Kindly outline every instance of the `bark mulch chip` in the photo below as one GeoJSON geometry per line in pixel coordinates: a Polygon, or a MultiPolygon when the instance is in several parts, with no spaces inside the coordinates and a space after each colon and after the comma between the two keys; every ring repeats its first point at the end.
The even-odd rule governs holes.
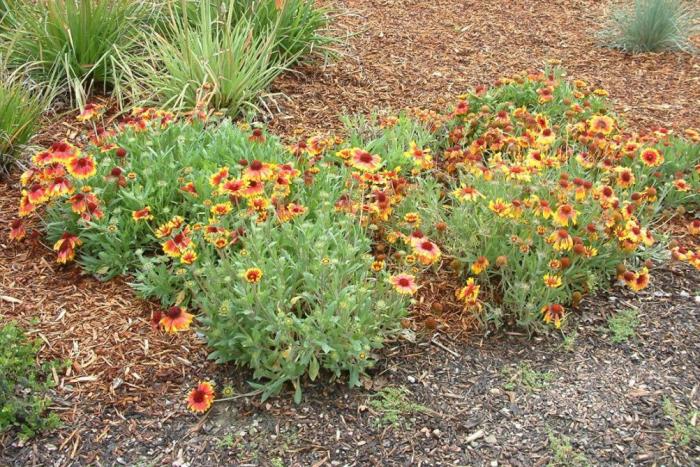
{"type": "MultiPolygon", "coordinates": [[[[360,389],[349,390],[341,383],[307,383],[303,403],[294,406],[290,394],[264,402],[254,395],[216,404],[204,417],[188,414],[184,407],[186,392],[200,379],[215,379],[218,391],[229,384],[241,397],[247,390],[248,371],[208,363],[206,348],[194,332],[168,336],[151,331],[150,315],[156,306],[135,297],[123,279],[102,283],[83,275],[76,266],[58,267],[44,244],[8,244],[5,232],[0,237],[0,319],[16,321],[44,343],[40,357],[70,359],[72,366],[54,374],[53,408],[64,421],[63,428],[22,445],[11,433],[0,435],[1,465],[307,465],[546,465],[551,462],[600,465],[637,464],[689,465],[700,461],[697,421],[700,348],[700,272],[674,263],[653,269],[653,286],[637,295],[620,288],[586,299],[572,316],[579,330],[565,340],[556,334],[531,338],[514,331],[486,337],[473,333],[474,321],[457,313],[451,292],[441,297],[440,276],[434,289],[424,290],[401,338],[380,352],[378,365],[360,389]],[[633,338],[613,344],[609,317],[629,309],[638,319],[633,338]]],[[[590,0],[433,1],[343,0],[332,3],[337,12],[336,34],[348,39],[333,62],[303,66],[275,81],[271,130],[288,135],[298,127],[309,133],[339,130],[338,114],[419,106],[438,109],[466,89],[512,73],[541,67],[551,60],[559,61],[572,77],[585,79],[609,91],[616,109],[634,130],[663,125],[679,131],[700,125],[700,62],[697,56],[678,53],[628,55],[600,47],[595,38],[607,3],[590,0]]],[[[17,178],[0,184],[0,218],[5,226],[16,216],[17,178]]],[[[37,143],[77,134],[77,125],[62,120],[48,125],[37,143]]],[[[684,246],[697,246],[684,232],[684,223],[673,221],[669,228],[684,246]]]]}

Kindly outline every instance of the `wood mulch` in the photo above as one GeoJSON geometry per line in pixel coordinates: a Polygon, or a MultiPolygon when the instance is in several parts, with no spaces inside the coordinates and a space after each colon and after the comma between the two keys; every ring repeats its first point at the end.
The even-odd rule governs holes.
{"type": "MultiPolygon", "coordinates": [[[[684,416],[698,408],[700,273],[677,265],[655,271],[655,288],[631,297],[619,290],[590,299],[578,319],[581,325],[572,352],[563,351],[557,336],[533,339],[513,333],[487,337],[463,334],[470,324],[448,312],[427,324],[424,317],[440,298],[429,294],[416,308],[423,317],[410,326],[420,331],[388,346],[364,389],[351,391],[338,384],[309,384],[304,402],[296,407],[287,396],[263,403],[253,397],[219,404],[203,419],[186,413],[183,401],[186,393],[200,377],[247,392],[247,371],[212,366],[206,359],[207,350],[194,332],[169,337],[151,330],[150,315],[155,306],[135,297],[123,279],[102,283],[82,275],[75,266],[58,267],[45,245],[9,244],[5,233],[0,234],[0,319],[17,321],[45,343],[40,357],[70,359],[73,366],[55,375],[54,408],[65,422],[62,429],[21,446],[12,435],[0,435],[0,465],[235,464],[333,465],[481,464],[544,465],[554,457],[548,433],[571,436],[572,450],[585,456],[593,464],[691,464],[700,458],[698,439],[684,446],[673,437],[672,422],[662,409],[663,398],[671,399],[684,416]],[[625,308],[638,309],[641,322],[635,339],[622,345],[611,345],[605,321],[611,312],[625,308]],[[383,422],[377,391],[389,387],[405,387],[407,400],[430,410],[407,409],[395,424],[383,422]],[[553,375],[544,387],[534,391],[520,383],[521,365],[553,375]]],[[[417,106],[438,108],[469,87],[556,60],[571,74],[609,90],[616,108],[634,129],[663,125],[679,131],[700,125],[700,57],[669,53],[630,56],[597,46],[594,36],[607,3],[592,0],[426,1],[339,0],[333,3],[338,15],[334,32],[346,41],[332,63],[306,65],[278,79],[268,102],[275,111],[269,125],[282,135],[301,127],[307,133],[339,130],[338,114],[417,106]]],[[[17,178],[0,184],[0,224],[5,225],[16,215],[17,178]]],[[[47,127],[40,143],[76,133],[73,125],[62,120],[47,127]]]]}

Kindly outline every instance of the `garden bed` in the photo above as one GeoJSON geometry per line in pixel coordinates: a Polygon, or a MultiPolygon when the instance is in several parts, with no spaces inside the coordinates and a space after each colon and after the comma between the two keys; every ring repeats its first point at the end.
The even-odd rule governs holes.
{"type": "MultiPolygon", "coordinates": [[[[260,403],[258,395],[220,404],[200,420],[187,414],[183,401],[194,380],[211,379],[245,393],[251,374],[207,362],[208,350],[194,332],[171,336],[152,332],[150,315],[157,305],[136,299],[121,278],[104,283],[83,276],[76,266],[58,267],[41,244],[8,245],[4,238],[0,266],[0,305],[4,316],[13,317],[46,343],[41,358],[70,358],[75,365],[58,377],[54,407],[66,424],[57,433],[34,440],[25,448],[4,444],[2,456],[17,465],[51,460],[63,464],[160,462],[209,464],[216,462],[311,465],[337,461],[343,463],[471,463],[497,459],[510,464],[552,460],[562,446],[547,436],[569,434],[574,451],[594,463],[644,462],[688,463],[697,453],[697,441],[685,446],[675,440],[676,428],[661,401],[667,397],[680,412],[679,427],[697,404],[697,362],[698,314],[694,298],[700,286],[698,272],[680,265],[658,270],[654,287],[631,297],[623,289],[589,298],[582,302],[578,336],[570,352],[556,339],[531,341],[515,332],[485,339],[464,331],[474,331],[473,322],[446,318],[436,333],[430,325],[421,324],[416,342],[395,341],[380,353],[380,364],[361,390],[350,391],[338,385],[309,384],[299,407],[286,398],[260,403]],[[638,337],[621,345],[612,345],[607,319],[622,308],[639,310],[638,337]],[[394,398],[401,408],[397,423],[383,419],[394,398]],[[523,374],[543,379],[542,387],[530,388],[523,374]],[[388,388],[406,388],[404,396],[381,392],[388,388]]],[[[501,15],[498,2],[487,2],[465,18],[462,5],[442,1],[421,6],[422,21],[416,25],[416,11],[398,2],[351,1],[341,5],[350,15],[340,17],[340,29],[363,32],[350,40],[346,55],[327,67],[305,67],[276,81],[273,88],[288,95],[270,122],[273,130],[287,135],[300,126],[307,134],[339,129],[337,114],[390,107],[398,109],[410,106],[444,107],[443,100],[471,86],[523,68],[537,68],[549,58],[559,58],[572,76],[584,78],[609,90],[618,111],[636,128],[665,124],[679,131],[700,125],[697,105],[700,71],[696,56],[671,54],[631,57],[598,47],[590,36],[601,13],[597,2],[567,1],[557,7],[514,1],[511,16],[501,15]],[[522,23],[536,24],[545,26],[531,31],[520,29],[522,23]],[[568,27],[571,16],[579,18],[576,27],[568,27]]],[[[0,188],[0,218],[10,220],[16,212],[16,177],[0,188]]],[[[419,318],[433,298],[455,293],[436,279],[433,290],[413,309],[419,318]]],[[[74,132],[58,126],[46,141],[74,132]]]]}

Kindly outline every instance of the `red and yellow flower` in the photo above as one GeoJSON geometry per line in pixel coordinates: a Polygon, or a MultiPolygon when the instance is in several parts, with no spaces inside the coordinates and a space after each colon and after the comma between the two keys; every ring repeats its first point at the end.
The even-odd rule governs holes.
{"type": "Polygon", "coordinates": [[[553,323],[556,328],[560,328],[564,317],[565,311],[564,307],[559,304],[549,304],[544,306],[541,310],[543,317],[544,322],[548,324],[553,323]]]}
{"type": "Polygon", "coordinates": [[[243,272],[243,277],[248,283],[255,284],[260,282],[263,276],[263,271],[256,267],[252,267],[254,268],[250,268],[243,272]]]}
{"type": "Polygon", "coordinates": [[[487,269],[490,263],[488,259],[484,256],[479,256],[474,262],[471,266],[472,273],[476,275],[480,274],[487,269]]]}
{"type": "Polygon", "coordinates": [[[73,260],[75,256],[75,249],[83,243],[77,236],[66,231],[59,240],[53,245],[53,250],[57,252],[57,262],[61,264],[65,264],[68,262],[73,260]]]}
{"type": "Polygon", "coordinates": [[[414,243],[414,252],[418,258],[420,262],[424,265],[429,265],[434,263],[438,261],[441,256],[441,252],[438,246],[434,243],[426,239],[427,240],[419,241],[414,243]]]}
{"type": "Polygon", "coordinates": [[[567,227],[570,223],[574,226],[577,222],[577,212],[573,206],[567,203],[559,206],[557,210],[554,215],[554,223],[561,227],[567,227]]]}
{"type": "Polygon", "coordinates": [[[660,166],[663,162],[664,158],[659,151],[653,148],[648,148],[643,150],[642,150],[639,157],[642,163],[649,167],[656,167],[660,166]]]}
{"type": "Polygon", "coordinates": [[[138,222],[144,220],[142,221],[152,220],[153,216],[151,210],[149,206],[147,206],[143,208],[132,212],[132,219],[138,222]]]}
{"type": "Polygon", "coordinates": [[[356,169],[368,172],[373,172],[379,169],[382,163],[381,157],[359,148],[353,148],[351,157],[347,160],[349,165],[356,169]]]}
{"type": "Polygon", "coordinates": [[[415,277],[412,275],[402,273],[390,277],[389,281],[393,286],[396,291],[401,294],[410,295],[415,294],[418,289],[418,287],[415,281],[415,277]]]}
{"type": "Polygon", "coordinates": [[[547,240],[552,246],[556,251],[567,251],[573,249],[573,239],[570,235],[566,229],[558,229],[553,232],[548,238],[547,240]]]}
{"type": "Polygon", "coordinates": [[[166,333],[173,333],[188,330],[194,318],[192,314],[188,313],[184,307],[178,306],[171,306],[162,316],[159,323],[166,333]]]}
{"type": "Polygon", "coordinates": [[[84,156],[76,157],[69,160],[66,165],[66,168],[72,176],[78,179],[86,179],[96,174],[96,164],[92,156],[86,155],[84,156]]]}
{"type": "Polygon", "coordinates": [[[188,396],[187,403],[188,409],[196,413],[202,413],[207,411],[213,403],[215,395],[214,389],[212,384],[208,382],[200,382],[195,389],[190,392],[188,396]]]}

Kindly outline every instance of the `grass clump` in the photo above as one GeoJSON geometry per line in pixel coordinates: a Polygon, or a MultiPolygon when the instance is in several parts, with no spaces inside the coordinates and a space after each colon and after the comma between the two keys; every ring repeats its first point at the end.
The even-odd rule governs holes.
{"type": "Polygon", "coordinates": [[[39,432],[57,427],[59,423],[58,417],[54,414],[46,414],[50,401],[45,392],[53,386],[53,381],[48,378],[52,367],[57,365],[57,361],[37,366],[35,359],[40,347],[40,342],[28,340],[22,330],[11,323],[0,328],[0,433],[14,428],[18,430],[20,438],[27,439],[32,437],[39,432]]]}
{"type": "Polygon", "coordinates": [[[230,115],[238,115],[246,109],[257,109],[257,98],[287,67],[329,41],[318,32],[326,23],[325,13],[308,0],[290,0],[282,3],[269,0],[258,2],[226,0],[210,0],[194,5],[189,3],[170,9],[170,13],[163,21],[162,31],[143,38],[147,49],[146,58],[137,63],[149,78],[144,90],[149,99],[175,109],[190,108],[201,104],[224,111],[230,115]]]}
{"type": "Polygon", "coordinates": [[[7,70],[5,58],[0,54],[0,169],[6,169],[16,158],[21,147],[26,144],[36,131],[40,118],[46,107],[48,100],[46,94],[32,86],[27,85],[24,73],[20,69],[13,72],[7,70]]]}
{"type": "Polygon", "coordinates": [[[700,30],[697,21],[700,17],[695,3],[682,0],[635,0],[634,2],[614,10],[607,26],[601,33],[602,40],[611,47],[632,53],[655,52],[669,50],[677,50],[689,52],[696,50],[689,38],[700,30]]]}
{"type": "Polygon", "coordinates": [[[632,309],[628,309],[615,314],[608,319],[608,327],[611,333],[611,339],[613,343],[618,344],[625,342],[634,337],[636,333],[636,327],[639,325],[638,312],[632,309]]]}
{"type": "Polygon", "coordinates": [[[60,90],[68,91],[81,107],[90,91],[113,92],[118,97],[124,97],[127,82],[134,79],[129,64],[130,57],[138,51],[135,32],[142,24],[142,15],[146,11],[144,3],[131,0],[43,0],[39,2],[10,2],[5,22],[9,28],[3,33],[3,39],[13,43],[10,66],[17,68],[28,66],[35,81],[46,86],[56,85],[60,90]]]}

